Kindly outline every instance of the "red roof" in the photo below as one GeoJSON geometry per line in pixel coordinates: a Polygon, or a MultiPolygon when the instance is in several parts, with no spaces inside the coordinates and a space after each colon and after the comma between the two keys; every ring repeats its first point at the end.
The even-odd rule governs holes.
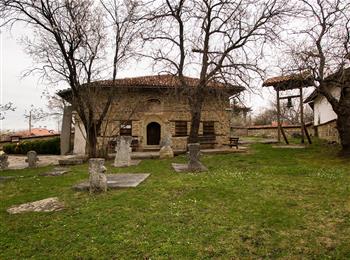
{"type": "Polygon", "coordinates": [[[263,87],[267,87],[271,86],[279,88],[282,90],[284,90],[298,88],[302,86],[306,87],[312,85],[312,77],[310,73],[308,72],[301,72],[303,73],[292,74],[283,76],[279,76],[266,79],[263,83],[263,87]]]}
{"type": "MultiPolygon", "coordinates": [[[[171,88],[182,87],[181,79],[177,76],[171,75],[154,75],[152,76],[147,76],[127,78],[116,79],[114,85],[119,88],[123,87],[128,88],[150,89],[163,88],[171,88]]],[[[244,90],[245,88],[241,86],[237,86],[230,84],[226,84],[222,82],[216,81],[211,81],[207,84],[209,88],[216,89],[226,90],[233,95],[240,92],[244,90]]],[[[112,80],[103,80],[99,81],[95,81],[88,84],[88,86],[105,87],[110,87],[114,84],[112,80]]],[[[198,78],[184,77],[186,84],[191,87],[194,87],[198,85],[200,80],[198,78]]],[[[60,92],[57,94],[63,97],[71,91],[71,89],[67,89],[60,92]]]]}
{"type": "MultiPolygon", "coordinates": [[[[152,76],[147,76],[128,78],[116,79],[114,84],[120,87],[123,86],[131,86],[138,87],[136,86],[145,87],[164,87],[171,88],[183,85],[182,84],[178,76],[170,75],[156,75],[152,76]]],[[[193,87],[197,86],[199,83],[199,78],[183,77],[187,85],[193,87]]],[[[207,85],[214,88],[220,88],[233,87],[232,85],[226,84],[216,81],[212,81],[207,85]]],[[[111,80],[106,80],[102,81],[96,81],[91,84],[95,84],[109,86],[114,82],[111,80]]]]}
{"type": "Polygon", "coordinates": [[[23,137],[38,136],[45,136],[58,134],[56,131],[43,128],[32,128],[31,131],[31,133],[29,133],[29,130],[23,130],[12,133],[11,136],[19,136],[23,138],[23,137]]]}

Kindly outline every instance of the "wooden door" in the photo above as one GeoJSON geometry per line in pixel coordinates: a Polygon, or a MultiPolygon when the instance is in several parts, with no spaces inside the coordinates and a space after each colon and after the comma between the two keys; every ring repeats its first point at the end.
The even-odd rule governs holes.
{"type": "Polygon", "coordinates": [[[148,124],[147,129],[147,145],[159,145],[160,143],[161,128],[159,124],[155,122],[151,122],[153,123],[148,124]]]}

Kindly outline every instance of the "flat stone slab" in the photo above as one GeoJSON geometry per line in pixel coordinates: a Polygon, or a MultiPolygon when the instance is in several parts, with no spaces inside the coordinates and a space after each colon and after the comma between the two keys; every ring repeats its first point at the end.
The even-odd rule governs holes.
{"type": "Polygon", "coordinates": [[[54,169],[48,172],[42,173],[37,176],[61,176],[66,174],[70,172],[71,171],[67,168],[54,168],[54,169]]]}
{"type": "MultiPolygon", "coordinates": [[[[107,188],[110,189],[127,188],[132,187],[136,187],[150,176],[150,174],[148,173],[140,173],[136,174],[130,173],[124,173],[122,174],[110,174],[106,175],[107,177],[107,188]]],[[[85,181],[83,182],[78,184],[72,187],[76,190],[79,191],[88,191],[89,189],[89,181],[85,181]]]]}
{"type": "MultiPolygon", "coordinates": [[[[182,172],[193,172],[188,169],[188,164],[182,164],[176,163],[172,163],[172,167],[175,171],[179,173],[182,172]]],[[[203,168],[202,167],[201,171],[206,171],[208,170],[204,165],[203,168]]]]}
{"type": "Polygon", "coordinates": [[[71,158],[67,159],[64,159],[58,160],[59,165],[62,166],[77,165],[83,164],[84,163],[83,159],[71,158]]]}
{"type": "Polygon", "coordinates": [[[64,209],[64,205],[63,203],[59,201],[57,197],[53,197],[41,200],[22,204],[13,206],[7,209],[7,212],[11,214],[15,214],[27,212],[47,212],[58,211],[64,209]]]}
{"type": "Polygon", "coordinates": [[[131,160],[130,166],[136,166],[140,164],[142,160],[131,160]]]}
{"type": "Polygon", "coordinates": [[[128,166],[118,166],[120,167],[112,166],[118,168],[123,168],[131,166],[136,166],[140,164],[142,160],[131,160],[130,165],[128,166]]]}

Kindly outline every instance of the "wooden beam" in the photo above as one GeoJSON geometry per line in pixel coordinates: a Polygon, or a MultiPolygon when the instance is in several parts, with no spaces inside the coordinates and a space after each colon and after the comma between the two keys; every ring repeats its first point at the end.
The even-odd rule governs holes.
{"type": "Polygon", "coordinates": [[[284,139],[287,145],[288,144],[289,146],[289,142],[286,135],[284,130],[282,126],[279,127],[284,139]]]}
{"type": "Polygon", "coordinates": [[[304,131],[308,140],[309,144],[312,144],[312,142],[309,134],[306,126],[304,124],[304,131]]]}
{"type": "Polygon", "coordinates": [[[303,100],[303,90],[301,86],[300,89],[300,113],[301,129],[301,143],[304,144],[305,142],[304,127],[305,129],[304,121],[304,117],[303,100]]]}
{"type": "Polygon", "coordinates": [[[281,101],[283,99],[296,98],[300,97],[300,95],[292,95],[288,96],[280,97],[281,101]]]}
{"type": "Polygon", "coordinates": [[[279,88],[276,88],[277,100],[277,120],[278,128],[277,126],[278,136],[278,142],[282,141],[281,140],[281,133],[280,126],[281,128],[280,115],[280,97],[279,88]]]}

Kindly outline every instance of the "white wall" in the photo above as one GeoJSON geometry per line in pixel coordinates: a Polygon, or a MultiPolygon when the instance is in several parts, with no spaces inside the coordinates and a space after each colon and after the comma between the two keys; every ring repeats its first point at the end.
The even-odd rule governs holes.
{"type": "Polygon", "coordinates": [[[79,155],[85,155],[86,143],[86,138],[85,140],[86,134],[85,129],[82,122],[76,119],[75,122],[75,129],[74,142],[74,146],[73,153],[79,155]]]}
{"type": "MultiPolygon", "coordinates": [[[[325,97],[324,98],[321,94],[315,99],[314,104],[314,124],[315,126],[326,123],[335,119],[337,119],[337,114],[333,111],[332,107],[325,97]]],[[[334,97],[339,98],[340,96],[340,88],[335,88],[335,87],[331,89],[331,92],[334,97]]]]}

